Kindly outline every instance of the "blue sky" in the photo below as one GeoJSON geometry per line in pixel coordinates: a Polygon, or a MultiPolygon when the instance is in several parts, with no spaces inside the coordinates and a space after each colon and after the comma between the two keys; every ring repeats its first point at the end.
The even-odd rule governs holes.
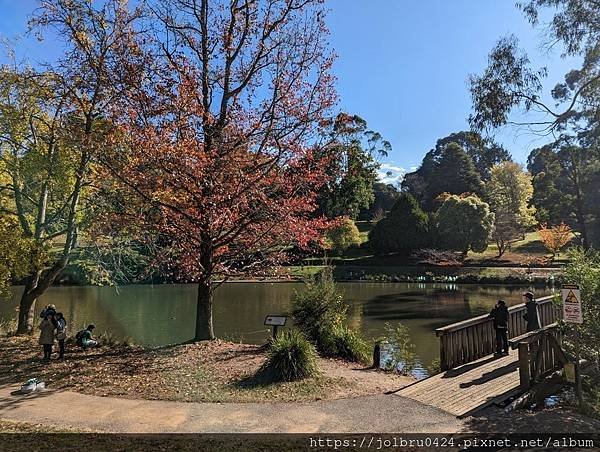
{"type": "MultiPolygon", "coordinates": [[[[546,93],[569,70],[577,66],[577,60],[560,58],[560,48],[549,53],[541,48],[542,36],[530,26],[511,0],[327,0],[331,44],[338,56],[334,67],[340,98],[339,109],[362,116],[373,130],[377,130],[392,143],[393,151],[382,163],[384,172],[393,169],[395,179],[403,170],[418,166],[424,154],[434,145],[436,140],[451,133],[468,128],[467,120],[471,106],[467,82],[468,74],[481,73],[485,67],[488,53],[500,37],[509,33],[516,34],[536,67],[546,66],[549,71],[546,93]]],[[[10,37],[24,33],[28,15],[36,5],[35,0],[0,0],[0,36],[10,37]]],[[[524,163],[529,152],[547,141],[524,131],[507,128],[497,132],[496,137],[513,155],[517,161],[524,163]]],[[[18,46],[19,55],[38,62],[57,53],[59,45],[55,40],[41,43],[29,38],[18,46]]]]}
{"type": "MultiPolygon", "coordinates": [[[[393,151],[387,160],[388,167],[409,169],[418,165],[426,152],[433,147],[437,139],[460,130],[468,130],[467,120],[471,106],[467,82],[468,74],[481,73],[486,65],[488,53],[500,37],[509,33],[516,34],[535,66],[546,66],[549,71],[547,87],[553,87],[578,62],[572,59],[561,60],[559,48],[550,53],[540,48],[543,38],[538,30],[534,30],[510,0],[426,0],[418,1],[396,0],[329,0],[329,21],[332,45],[339,57],[334,68],[337,77],[342,109],[358,114],[367,120],[370,128],[378,131],[392,143],[393,151]]],[[[524,163],[530,151],[549,140],[506,127],[496,135],[518,162],[524,163]]]]}

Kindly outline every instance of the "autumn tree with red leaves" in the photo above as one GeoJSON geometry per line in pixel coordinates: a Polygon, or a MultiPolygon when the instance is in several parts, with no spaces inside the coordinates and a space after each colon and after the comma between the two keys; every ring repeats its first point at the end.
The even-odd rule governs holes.
{"type": "Polygon", "coordinates": [[[219,283],[234,275],[259,273],[286,260],[290,249],[304,246],[322,236],[325,221],[315,217],[316,193],[327,179],[323,164],[314,156],[320,137],[320,126],[336,98],[330,71],[332,59],[326,45],[326,33],[322,0],[163,0],[150,9],[150,20],[155,29],[146,49],[154,60],[153,69],[144,82],[132,90],[126,102],[113,111],[113,120],[119,127],[112,146],[100,157],[105,169],[98,182],[113,208],[103,224],[118,233],[123,227],[136,230],[140,237],[162,243],[162,258],[168,260],[180,275],[198,282],[198,295],[195,340],[214,339],[212,312],[214,291],[219,283]]]}

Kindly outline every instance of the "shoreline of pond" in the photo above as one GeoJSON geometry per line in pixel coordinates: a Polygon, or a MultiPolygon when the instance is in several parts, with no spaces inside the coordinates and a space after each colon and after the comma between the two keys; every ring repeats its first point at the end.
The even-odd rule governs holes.
{"type": "MultiPolygon", "coordinates": [[[[334,267],[334,281],[342,283],[354,282],[425,283],[484,284],[503,285],[515,285],[552,286],[562,284],[563,267],[517,267],[495,266],[405,266],[400,267],[390,266],[358,266],[344,265],[334,267]]],[[[282,268],[289,273],[278,276],[260,277],[231,277],[226,282],[249,283],[277,283],[300,282],[318,273],[324,267],[320,266],[290,266],[282,268]]],[[[101,287],[110,285],[95,284],[91,277],[75,267],[70,265],[56,281],[52,286],[92,286],[101,287]]],[[[134,281],[114,284],[118,286],[132,284],[151,285],[172,284],[194,284],[196,281],[179,281],[160,278],[153,278],[143,281],[134,281]]],[[[15,281],[15,285],[24,285],[24,281],[15,281]]]]}
{"type": "MultiPolygon", "coordinates": [[[[509,305],[520,302],[523,291],[532,290],[540,296],[549,295],[555,291],[551,287],[533,288],[530,284],[520,285],[433,283],[418,282],[408,283],[381,283],[354,281],[339,284],[348,305],[348,324],[369,339],[380,337],[385,333],[385,322],[401,322],[409,329],[419,361],[426,367],[435,359],[439,345],[434,333],[436,328],[489,312],[498,299],[505,299],[509,305]]],[[[197,305],[197,287],[192,284],[168,284],[146,285],[134,284],[115,287],[85,286],[59,286],[50,288],[39,301],[40,306],[52,303],[65,315],[73,332],[91,323],[97,325],[99,334],[104,331],[116,338],[129,339],[133,343],[157,346],[184,342],[194,336],[194,322],[197,305]]],[[[302,290],[303,283],[288,280],[275,283],[251,281],[224,284],[215,291],[214,329],[217,336],[235,342],[263,344],[272,333],[264,325],[265,316],[288,314],[294,294],[302,290]]],[[[13,287],[11,302],[0,304],[0,320],[8,321],[14,318],[23,287],[13,287]]]]}

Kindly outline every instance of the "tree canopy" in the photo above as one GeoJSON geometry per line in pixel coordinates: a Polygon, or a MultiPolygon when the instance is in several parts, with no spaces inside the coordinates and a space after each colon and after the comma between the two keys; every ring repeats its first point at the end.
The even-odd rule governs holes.
{"type": "Polygon", "coordinates": [[[562,45],[565,55],[582,57],[583,63],[581,67],[566,74],[563,82],[557,84],[551,92],[555,105],[542,101],[543,82],[547,75],[546,68],[534,69],[526,53],[520,49],[518,39],[513,35],[502,37],[489,54],[488,65],[483,74],[470,76],[470,87],[473,104],[473,112],[470,117],[470,123],[477,130],[495,128],[508,124],[523,126],[537,133],[547,133],[560,131],[583,120],[598,123],[597,113],[600,97],[600,69],[598,55],[598,43],[600,39],[600,11],[596,2],[584,0],[527,0],[518,4],[532,25],[541,29],[549,46],[562,45]],[[511,111],[521,109],[530,114],[521,122],[514,122],[510,120],[511,111]],[[548,11],[553,16],[546,27],[539,18],[548,11]]]}
{"type": "Polygon", "coordinates": [[[427,214],[422,211],[414,197],[407,193],[402,193],[386,217],[375,224],[369,235],[369,243],[372,249],[381,254],[396,252],[406,254],[413,250],[429,246],[431,238],[429,232],[429,218],[427,214]]]}
{"type": "Polygon", "coordinates": [[[471,159],[477,170],[482,181],[487,181],[490,177],[490,171],[493,166],[499,163],[512,160],[510,153],[491,138],[487,137],[482,137],[478,132],[472,131],[461,131],[440,139],[436,143],[435,151],[439,151],[450,143],[456,143],[462,148],[471,159]]]}
{"type": "Polygon", "coordinates": [[[361,211],[359,218],[363,220],[367,220],[371,221],[374,219],[382,218],[394,205],[400,196],[400,192],[394,185],[381,182],[375,182],[373,186],[374,198],[373,202],[368,208],[361,211]]]}
{"type": "Polygon", "coordinates": [[[499,256],[503,254],[513,241],[522,238],[526,229],[536,224],[535,215],[535,208],[529,205],[533,194],[532,180],[531,175],[525,172],[519,164],[512,162],[503,162],[492,167],[490,179],[486,185],[486,198],[495,217],[494,238],[498,246],[499,256]]]}
{"type": "Polygon", "coordinates": [[[533,176],[534,193],[532,201],[537,210],[538,221],[554,224],[565,222],[580,234],[581,244],[586,248],[595,243],[600,243],[600,238],[597,234],[600,220],[600,197],[597,188],[600,183],[600,154],[597,147],[589,147],[585,148],[569,143],[569,140],[560,140],[554,143],[532,151],[528,159],[528,167],[533,176]]]}
{"type": "Polygon", "coordinates": [[[475,195],[462,196],[448,195],[435,215],[435,221],[438,243],[442,249],[460,251],[466,254],[470,250],[477,252],[485,251],[492,237],[494,226],[494,215],[490,210],[489,205],[475,195]]]}
{"type": "Polygon", "coordinates": [[[48,28],[66,38],[64,53],[45,71],[33,70],[19,64],[5,65],[0,70],[0,139],[3,179],[10,181],[3,188],[10,198],[10,213],[17,217],[22,236],[35,242],[34,252],[38,255],[46,251],[52,241],[60,241],[60,251],[47,255],[47,260],[36,259],[39,265],[31,267],[19,307],[18,334],[32,331],[36,299],[49,288],[68,263],[77,242],[94,155],[107,144],[104,140],[107,122],[103,118],[114,104],[114,100],[121,92],[124,80],[134,76],[126,62],[135,58],[136,50],[132,43],[133,23],[138,17],[137,11],[129,11],[126,4],[117,0],[110,0],[99,6],[85,0],[59,0],[52,2],[41,2],[30,23],[33,29],[41,34],[48,28]]]}
{"type": "Polygon", "coordinates": [[[357,246],[361,244],[361,238],[360,233],[354,221],[349,218],[343,218],[338,221],[338,223],[327,231],[326,236],[326,246],[332,250],[335,254],[341,254],[349,248],[353,246],[357,246]]]}
{"type": "Polygon", "coordinates": [[[368,129],[366,121],[358,116],[340,113],[331,123],[327,132],[329,143],[318,151],[330,177],[320,190],[318,200],[319,212],[330,218],[345,216],[355,220],[362,209],[368,209],[374,201],[374,186],[377,180],[379,164],[375,158],[379,156],[386,156],[391,149],[391,145],[378,133],[368,129]]]}
{"type": "Polygon", "coordinates": [[[433,211],[436,206],[436,198],[443,193],[459,194],[466,193],[474,193],[480,195],[483,190],[483,184],[480,176],[472,160],[460,145],[452,141],[430,151],[425,156],[420,167],[414,172],[406,175],[402,184],[402,188],[418,200],[423,208],[427,211],[433,211]]]}

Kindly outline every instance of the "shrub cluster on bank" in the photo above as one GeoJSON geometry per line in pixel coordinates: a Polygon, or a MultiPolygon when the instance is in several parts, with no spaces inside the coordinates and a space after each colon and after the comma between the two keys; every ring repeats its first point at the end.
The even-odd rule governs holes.
{"type": "Polygon", "coordinates": [[[300,331],[293,329],[289,329],[284,331],[271,341],[268,352],[268,359],[259,371],[270,381],[293,381],[315,376],[318,374],[317,360],[317,352],[314,345],[308,341],[300,331]]]}
{"type": "Polygon", "coordinates": [[[342,293],[335,283],[331,268],[327,267],[318,275],[308,280],[304,291],[296,292],[293,297],[292,316],[296,325],[316,347],[319,353],[328,357],[335,357],[358,362],[366,362],[369,356],[370,347],[365,339],[357,332],[350,329],[347,325],[347,307],[344,301],[342,293]]]}

